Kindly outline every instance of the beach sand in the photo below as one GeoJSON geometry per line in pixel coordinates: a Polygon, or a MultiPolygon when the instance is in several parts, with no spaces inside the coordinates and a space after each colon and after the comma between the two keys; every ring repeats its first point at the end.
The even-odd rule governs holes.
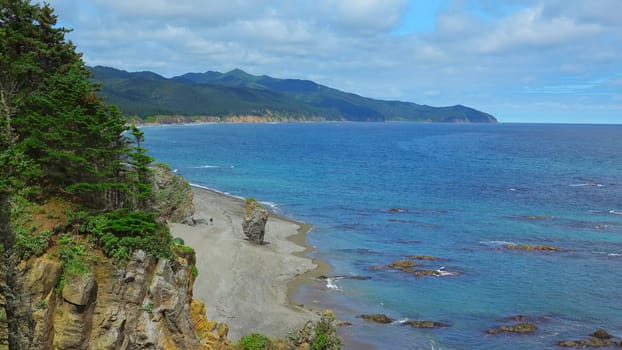
{"type": "Polygon", "coordinates": [[[243,336],[255,332],[278,338],[286,338],[289,332],[304,325],[309,320],[318,319],[317,313],[292,303],[289,297],[302,282],[312,277],[308,272],[313,271],[312,275],[318,275],[327,269],[326,265],[304,257],[309,248],[306,244],[306,234],[311,226],[274,215],[270,216],[266,226],[265,240],[268,244],[256,245],[246,240],[242,230],[242,223],[244,212],[244,201],[239,199],[206,189],[193,186],[195,211],[194,218],[200,222],[195,226],[180,224],[170,224],[172,237],[181,237],[187,245],[195,248],[199,275],[194,285],[194,298],[205,301],[208,319],[227,323],[229,327],[229,338],[236,341],[243,336]]]}

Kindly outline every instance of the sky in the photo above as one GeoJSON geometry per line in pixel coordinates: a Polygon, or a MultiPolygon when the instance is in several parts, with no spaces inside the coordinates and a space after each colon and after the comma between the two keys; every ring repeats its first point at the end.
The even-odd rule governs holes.
{"type": "Polygon", "coordinates": [[[59,24],[74,30],[66,36],[74,43],[88,65],[102,65],[130,71],[152,71],[167,77],[193,72],[217,71],[225,72],[238,68],[252,74],[284,78],[308,79],[324,85],[372,98],[407,101],[434,106],[465,105],[490,113],[503,122],[594,123],[622,123],[622,0],[273,0],[47,0],[59,16],[59,24]]]}

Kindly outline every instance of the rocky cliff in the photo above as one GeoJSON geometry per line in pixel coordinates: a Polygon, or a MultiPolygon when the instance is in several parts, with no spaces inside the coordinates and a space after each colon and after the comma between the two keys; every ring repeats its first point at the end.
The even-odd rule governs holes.
{"type": "MultiPolygon", "coordinates": [[[[89,274],[72,276],[63,281],[63,264],[56,258],[53,249],[44,255],[19,262],[17,269],[17,285],[12,289],[18,292],[15,312],[27,317],[20,317],[21,329],[27,329],[20,341],[21,349],[204,349],[227,348],[226,331],[221,330],[219,335],[217,324],[206,319],[202,302],[192,299],[192,285],[194,281],[191,270],[194,254],[182,254],[171,260],[156,259],[140,251],[134,253],[131,260],[124,266],[118,266],[102,255],[97,257],[98,263],[93,265],[89,274]]],[[[0,349],[9,349],[6,313],[2,313],[1,332],[0,349]]],[[[0,301],[4,311],[5,301],[3,297],[0,301]]]]}
{"type": "MultiPolygon", "coordinates": [[[[25,259],[6,255],[4,260],[15,263],[0,265],[0,349],[111,349],[228,349],[233,348],[227,339],[228,325],[207,320],[205,306],[201,301],[193,299],[192,289],[196,272],[194,251],[188,247],[177,244],[172,245],[173,257],[169,259],[159,259],[140,250],[133,252],[127,261],[120,261],[107,257],[84,235],[77,234],[74,228],[61,228],[57,225],[49,239],[45,251],[25,259]],[[72,254],[80,255],[86,266],[73,266],[62,257],[67,251],[67,242],[71,242],[72,254]]],[[[154,171],[155,194],[160,197],[157,208],[159,214],[172,221],[181,221],[192,216],[192,194],[187,183],[162,166],[154,171]]],[[[49,204],[36,209],[28,219],[32,227],[32,237],[43,237],[35,234],[37,230],[48,229],[40,221],[66,222],[65,214],[49,211],[49,204]]]]}
{"type": "Polygon", "coordinates": [[[166,164],[159,163],[151,167],[153,174],[153,189],[154,199],[153,210],[159,214],[163,218],[171,222],[188,223],[193,223],[192,216],[194,212],[193,201],[193,195],[189,183],[180,176],[176,176],[166,164]]]}

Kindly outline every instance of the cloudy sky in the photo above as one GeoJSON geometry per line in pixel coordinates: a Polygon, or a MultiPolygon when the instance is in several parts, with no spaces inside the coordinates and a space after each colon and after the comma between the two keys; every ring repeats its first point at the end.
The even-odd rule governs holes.
{"type": "Polygon", "coordinates": [[[549,122],[622,123],[622,1],[618,0],[409,0],[48,0],[59,16],[61,25],[75,30],[67,36],[75,43],[88,65],[103,65],[133,71],[149,70],[170,77],[188,72],[227,71],[238,68],[257,75],[264,74],[280,78],[310,79],[325,85],[373,98],[402,100],[437,106],[463,104],[494,114],[501,122],[549,122]]]}

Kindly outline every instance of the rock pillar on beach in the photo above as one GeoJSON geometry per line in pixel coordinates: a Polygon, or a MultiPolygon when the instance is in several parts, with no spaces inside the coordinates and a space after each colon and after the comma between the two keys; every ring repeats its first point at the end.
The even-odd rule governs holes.
{"type": "Polygon", "coordinates": [[[269,216],[269,213],[266,208],[254,199],[250,198],[246,198],[246,207],[244,219],[242,226],[244,234],[249,240],[259,244],[263,243],[265,231],[265,226],[269,216]]]}

